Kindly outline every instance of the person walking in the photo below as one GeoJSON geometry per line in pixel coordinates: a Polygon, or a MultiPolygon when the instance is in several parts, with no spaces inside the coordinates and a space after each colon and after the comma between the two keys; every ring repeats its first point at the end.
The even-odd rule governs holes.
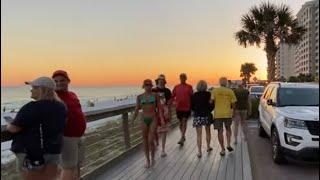
{"type": "Polygon", "coordinates": [[[57,87],[56,88],[56,93],[62,100],[66,105],[68,110],[68,114],[66,126],[64,133],[63,142],[62,153],[61,155],[62,161],[61,165],[62,167],[61,180],[71,180],[80,178],[80,167],[84,159],[84,152],[83,137],[86,127],[86,120],[83,112],[81,106],[80,102],[77,96],[74,92],[69,91],[70,78],[66,72],[62,70],[58,70],[53,73],[52,77],[56,83],[57,87]]]}
{"type": "Polygon", "coordinates": [[[207,147],[207,152],[211,152],[213,150],[211,146],[210,147],[211,135],[210,126],[213,122],[213,118],[211,112],[213,111],[214,107],[210,102],[211,93],[207,91],[207,84],[204,80],[200,80],[197,85],[197,92],[196,92],[192,95],[191,102],[191,108],[194,113],[193,123],[193,127],[195,127],[196,128],[197,136],[198,154],[196,155],[200,158],[202,155],[202,127],[205,126],[206,135],[207,147]]]}
{"type": "Polygon", "coordinates": [[[179,126],[181,133],[181,137],[179,141],[178,142],[179,145],[183,146],[186,139],[185,136],[186,131],[187,127],[187,121],[191,114],[191,97],[193,93],[193,91],[192,86],[186,83],[187,77],[186,73],[182,73],[181,75],[180,73],[180,84],[176,85],[173,90],[172,96],[172,100],[175,102],[176,106],[176,113],[177,117],[179,120],[179,126]]]}
{"type": "Polygon", "coordinates": [[[215,88],[212,90],[211,95],[211,102],[215,104],[214,117],[214,129],[218,130],[218,138],[222,151],[221,149],[220,155],[223,156],[225,155],[225,150],[223,132],[223,126],[224,126],[226,130],[227,144],[227,148],[229,152],[233,151],[233,149],[230,144],[231,142],[232,129],[231,131],[232,118],[234,115],[235,103],[237,100],[234,93],[231,89],[227,88],[227,78],[223,77],[221,77],[219,81],[221,87],[215,88]]]}
{"type": "Polygon", "coordinates": [[[142,109],[141,125],[143,140],[144,150],[146,159],[145,168],[149,168],[150,166],[154,165],[155,161],[154,157],[155,153],[154,140],[155,128],[156,128],[158,112],[159,102],[159,98],[157,94],[152,92],[152,87],[153,85],[151,80],[150,79],[146,79],[143,83],[143,87],[145,91],[144,93],[137,96],[136,107],[133,115],[131,120],[133,125],[136,118],[138,114],[140,109],[142,109]],[[151,165],[150,162],[150,158],[151,160],[151,165]],[[151,154],[151,159],[150,157],[151,154]]]}
{"type": "Polygon", "coordinates": [[[161,157],[165,157],[167,155],[165,149],[166,141],[166,137],[168,129],[168,126],[171,119],[171,101],[170,103],[171,95],[171,90],[165,87],[166,81],[165,76],[161,73],[155,81],[156,83],[156,87],[152,89],[152,91],[158,94],[159,98],[160,106],[158,107],[159,111],[157,120],[157,124],[155,132],[155,141],[157,146],[159,144],[158,139],[158,132],[162,137],[162,146],[161,157]]]}
{"type": "MultiPolygon", "coordinates": [[[[239,124],[241,123],[241,126],[244,132],[244,138],[246,135],[246,124],[245,124],[247,117],[247,113],[249,105],[249,92],[248,90],[243,88],[243,85],[239,85],[237,89],[234,91],[236,96],[237,100],[235,107],[235,115],[234,120],[235,124],[234,129],[234,137],[235,139],[234,144],[237,144],[237,140],[239,124]]],[[[246,138],[245,139],[246,141],[246,138]]]]}
{"type": "Polygon", "coordinates": [[[11,147],[11,151],[16,155],[17,167],[24,180],[53,180],[57,178],[58,174],[58,165],[60,162],[60,157],[63,140],[63,134],[67,117],[67,110],[63,102],[59,99],[54,90],[55,88],[55,83],[50,77],[39,77],[33,81],[25,83],[32,87],[31,92],[31,98],[35,100],[24,105],[19,111],[13,121],[7,124],[7,130],[13,134],[13,139],[11,147]]]}

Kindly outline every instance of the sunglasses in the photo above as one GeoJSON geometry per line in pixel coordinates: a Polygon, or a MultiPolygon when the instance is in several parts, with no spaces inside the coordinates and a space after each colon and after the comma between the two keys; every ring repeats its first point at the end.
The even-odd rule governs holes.
{"type": "Polygon", "coordinates": [[[152,86],[152,84],[146,84],[143,86],[152,86]]]}

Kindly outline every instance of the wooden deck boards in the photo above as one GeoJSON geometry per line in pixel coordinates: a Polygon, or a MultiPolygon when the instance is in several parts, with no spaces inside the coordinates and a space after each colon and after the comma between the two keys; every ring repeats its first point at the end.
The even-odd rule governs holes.
{"type": "Polygon", "coordinates": [[[137,179],[141,180],[146,179],[155,180],[170,179],[179,180],[192,179],[229,180],[251,180],[252,176],[249,156],[247,142],[243,141],[243,137],[242,131],[239,131],[238,144],[236,145],[231,145],[235,148],[232,153],[227,152],[225,157],[220,157],[220,147],[217,138],[217,132],[211,128],[211,135],[212,133],[211,144],[214,150],[210,153],[206,153],[206,147],[205,130],[203,129],[203,135],[202,146],[203,150],[201,159],[197,157],[196,131],[192,126],[192,121],[191,118],[188,122],[188,127],[186,135],[186,141],[184,146],[180,147],[177,142],[180,138],[180,132],[178,127],[174,129],[167,135],[167,146],[166,146],[168,157],[160,158],[161,146],[159,145],[156,155],[156,164],[152,167],[148,169],[144,169],[145,158],[142,150],[123,160],[118,162],[113,168],[106,169],[104,173],[95,178],[99,180],[113,180],[120,179],[124,180],[129,179],[137,179]]]}

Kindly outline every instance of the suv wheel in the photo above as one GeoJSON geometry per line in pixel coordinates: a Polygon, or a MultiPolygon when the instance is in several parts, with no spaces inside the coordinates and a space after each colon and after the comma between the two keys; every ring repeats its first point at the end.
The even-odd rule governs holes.
{"type": "Polygon", "coordinates": [[[286,162],[286,160],[283,154],[280,143],[279,138],[278,132],[277,132],[276,128],[273,128],[271,134],[272,151],[272,157],[274,162],[278,164],[282,164],[286,162]]]}
{"type": "Polygon", "coordinates": [[[259,136],[265,138],[267,137],[267,135],[261,124],[261,123],[258,119],[259,132],[259,136]]]}

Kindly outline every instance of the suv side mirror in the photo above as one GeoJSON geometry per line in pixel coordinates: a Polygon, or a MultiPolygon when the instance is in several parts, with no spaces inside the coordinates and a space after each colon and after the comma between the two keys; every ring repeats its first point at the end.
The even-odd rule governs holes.
{"type": "Polygon", "coordinates": [[[276,104],[271,100],[273,99],[268,99],[267,101],[267,105],[271,105],[272,106],[276,104]]]}

